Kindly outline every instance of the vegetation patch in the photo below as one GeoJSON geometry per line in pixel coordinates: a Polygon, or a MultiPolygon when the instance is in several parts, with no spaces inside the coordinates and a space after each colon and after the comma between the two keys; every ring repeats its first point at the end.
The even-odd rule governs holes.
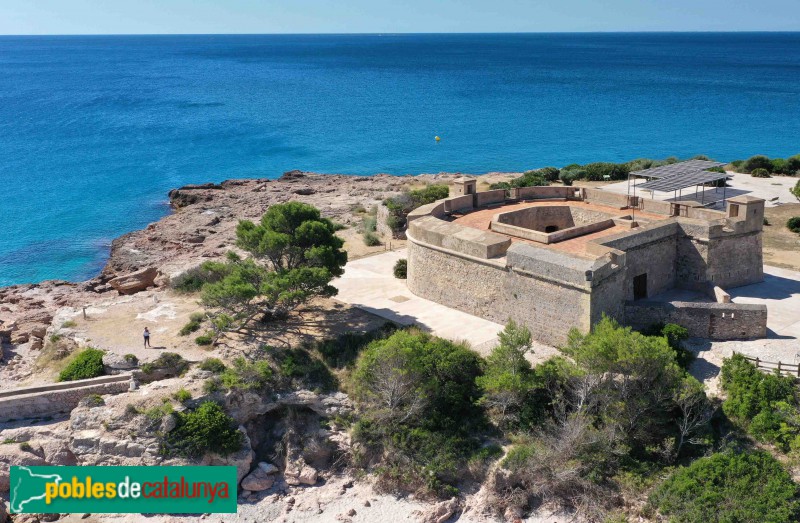
{"type": "Polygon", "coordinates": [[[721,371],[721,385],[727,396],[723,404],[723,410],[728,417],[751,434],[757,440],[774,444],[784,451],[800,450],[800,412],[797,395],[797,388],[792,377],[765,373],[759,370],[741,354],[737,354],[724,360],[721,371]]]}
{"type": "Polygon", "coordinates": [[[168,376],[178,376],[183,374],[189,367],[189,362],[177,353],[169,352],[163,352],[158,358],[151,362],[146,363],[141,366],[141,369],[144,374],[151,374],[158,371],[168,376]]]}
{"type": "Polygon", "coordinates": [[[213,392],[219,390],[265,391],[270,384],[273,373],[268,361],[264,360],[249,362],[242,357],[233,360],[233,366],[222,371],[219,375],[212,378],[206,382],[205,387],[207,392],[213,392]]]}
{"type": "Polygon", "coordinates": [[[188,322],[183,326],[179,332],[179,335],[185,336],[194,332],[200,329],[202,323],[205,317],[204,314],[198,312],[196,313],[192,313],[188,322]]]}
{"type": "Polygon", "coordinates": [[[213,452],[224,456],[239,451],[243,444],[243,434],[237,429],[235,421],[217,404],[206,400],[197,409],[175,414],[177,423],[176,427],[167,434],[161,452],[167,455],[178,455],[196,459],[208,452],[213,452]]]}
{"type": "Polygon", "coordinates": [[[480,435],[486,428],[486,419],[477,403],[481,393],[474,380],[481,373],[481,358],[467,347],[411,329],[399,331],[385,339],[373,341],[359,358],[352,380],[353,395],[363,413],[353,430],[354,440],[364,445],[365,453],[358,458],[363,465],[381,457],[376,470],[383,488],[393,491],[416,491],[448,496],[454,493],[453,484],[458,480],[470,457],[480,450],[480,435]]]}
{"type": "Polygon", "coordinates": [[[697,460],[687,467],[679,469],[654,491],[649,500],[664,515],[669,517],[669,521],[679,523],[692,523],[704,521],[789,523],[797,520],[800,515],[800,506],[797,496],[797,486],[780,463],[767,453],[762,451],[736,452],[730,451],[697,460]]]}
{"type": "Polygon", "coordinates": [[[393,273],[395,278],[400,279],[407,279],[407,259],[403,258],[397,260],[393,268],[393,273]]]}
{"type": "Polygon", "coordinates": [[[787,221],[787,228],[791,231],[796,233],[800,233],[800,217],[793,217],[788,220],[787,221]]]}
{"type": "Polygon", "coordinates": [[[215,374],[218,374],[226,370],[226,366],[220,359],[216,358],[207,358],[200,362],[199,367],[201,370],[211,372],[215,374]]]}
{"type": "Polygon", "coordinates": [[[104,352],[95,348],[90,348],[80,352],[60,373],[58,377],[58,381],[72,381],[92,378],[104,375],[103,357],[104,352]]]}

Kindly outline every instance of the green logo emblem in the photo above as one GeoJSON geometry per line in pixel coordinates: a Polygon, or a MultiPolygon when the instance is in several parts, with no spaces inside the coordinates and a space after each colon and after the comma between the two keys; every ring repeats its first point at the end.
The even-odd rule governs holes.
{"type": "Polygon", "coordinates": [[[187,466],[165,467],[139,466],[12,466],[10,473],[10,510],[14,513],[236,513],[237,476],[235,467],[191,467],[187,466]]]}

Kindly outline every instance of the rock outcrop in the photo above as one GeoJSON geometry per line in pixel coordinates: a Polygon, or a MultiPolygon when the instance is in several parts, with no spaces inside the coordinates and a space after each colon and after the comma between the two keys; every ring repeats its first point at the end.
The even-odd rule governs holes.
{"type": "Polygon", "coordinates": [[[155,280],[158,275],[158,270],[154,267],[148,267],[148,268],[124,275],[115,277],[107,282],[110,286],[121,294],[128,295],[143,291],[154,285],[155,280]]]}

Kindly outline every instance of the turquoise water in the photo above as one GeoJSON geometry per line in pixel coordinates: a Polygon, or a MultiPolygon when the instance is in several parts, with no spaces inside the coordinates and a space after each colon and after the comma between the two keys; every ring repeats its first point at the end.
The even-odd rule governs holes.
{"type": "Polygon", "coordinates": [[[176,186],[239,177],[276,177],[290,169],[360,174],[456,171],[476,173],[592,161],[705,154],[724,161],[760,153],[782,157],[800,152],[800,33],[674,34],[538,34],[456,35],[0,37],[0,285],[53,278],[82,279],[96,274],[103,265],[111,239],[167,214],[166,192],[176,186]]]}

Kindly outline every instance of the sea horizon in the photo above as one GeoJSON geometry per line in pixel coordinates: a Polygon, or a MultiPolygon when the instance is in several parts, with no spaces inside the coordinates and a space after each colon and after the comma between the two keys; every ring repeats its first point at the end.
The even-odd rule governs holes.
{"type": "Polygon", "coordinates": [[[723,162],[759,154],[782,157],[799,153],[800,32],[774,31],[721,32],[668,31],[604,32],[366,33],[0,35],[0,174],[7,189],[0,216],[7,225],[0,233],[0,286],[58,278],[76,281],[93,276],[103,267],[111,240],[168,214],[167,190],[189,183],[217,182],[233,178],[276,178],[289,170],[350,174],[520,171],[541,166],[705,154],[723,162]]]}

